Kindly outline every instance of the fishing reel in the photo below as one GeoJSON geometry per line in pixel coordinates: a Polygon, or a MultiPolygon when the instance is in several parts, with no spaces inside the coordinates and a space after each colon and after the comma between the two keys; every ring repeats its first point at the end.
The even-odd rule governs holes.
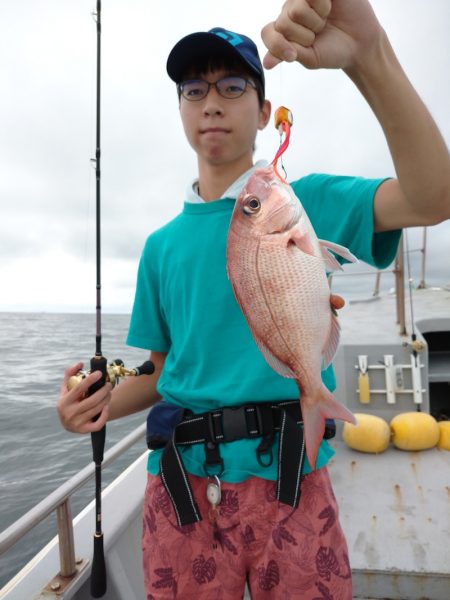
{"type": "MultiPolygon", "coordinates": [[[[106,382],[110,382],[114,388],[121,378],[128,377],[133,377],[141,375],[152,375],[155,369],[154,364],[150,361],[146,361],[141,365],[132,369],[125,368],[124,362],[120,359],[115,359],[113,362],[106,365],[106,382]]],[[[75,375],[69,378],[68,383],[68,389],[71,390],[75,387],[92,372],[92,368],[91,370],[81,370],[75,375]]]]}

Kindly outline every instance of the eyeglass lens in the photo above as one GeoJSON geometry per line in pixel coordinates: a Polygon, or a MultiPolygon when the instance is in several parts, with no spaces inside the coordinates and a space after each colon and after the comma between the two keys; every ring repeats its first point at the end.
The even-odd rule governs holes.
{"type": "Polygon", "coordinates": [[[231,99],[239,97],[245,92],[246,87],[249,82],[245,78],[234,76],[223,78],[214,83],[212,83],[202,80],[190,80],[180,83],[180,90],[183,97],[189,100],[201,100],[207,95],[211,87],[215,87],[219,94],[223,97],[231,99]]]}

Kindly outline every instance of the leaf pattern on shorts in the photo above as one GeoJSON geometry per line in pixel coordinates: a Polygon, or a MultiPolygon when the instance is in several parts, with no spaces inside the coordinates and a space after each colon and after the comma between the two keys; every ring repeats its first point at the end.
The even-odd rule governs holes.
{"type": "Polygon", "coordinates": [[[297,531],[301,535],[312,536],[316,536],[316,529],[312,519],[301,509],[295,509],[289,513],[287,517],[283,521],[283,525],[288,519],[292,518],[293,523],[293,529],[297,531]]]}
{"type": "Polygon", "coordinates": [[[320,576],[324,578],[329,582],[332,574],[339,575],[340,570],[338,561],[335,553],[332,548],[328,548],[321,546],[318,551],[316,555],[316,567],[318,572],[320,576]]]}
{"type": "Polygon", "coordinates": [[[177,583],[173,575],[173,569],[170,567],[162,567],[154,570],[154,574],[160,579],[154,583],[153,582],[153,587],[157,589],[162,589],[169,588],[173,590],[174,596],[176,596],[177,592],[177,583]]]}
{"type": "Polygon", "coordinates": [[[225,548],[233,554],[237,555],[237,549],[233,543],[228,535],[228,533],[236,528],[239,524],[235,524],[227,528],[221,528],[217,526],[214,531],[213,538],[219,542],[223,552],[224,548],[225,548]]]}
{"type": "Polygon", "coordinates": [[[258,581],[260,589],[265,591],[269,591],[279,584],[280,580],[279,569],[278,565],[275,560],[270,560],[266,568],[262,566],[258,568],[258,581]]]}
{"type": "Polygon", "coordinates": [[[272,530],[272,538],[276,547],[280,550],[284,549],[283,548],[283,539],[287,543],[297,546],[297,542],[295,538],[291,535],[284,525],[284,522],[288,519],[284,519],[272,530]]]}
{"type": "Polygon", "coordinates": [[[215,578],[216,574],[216,563],[213,557],[211,557],[207,560],[205,560],[204,555],[200,554],[193,562],[192,570],[194,577],[198,584],[203,584],[211,581],[215,578]]]}
{"type": "Polygon", "coordinates": [[[149,533],[153,533],[157,530],[155,513],[154,513],[153,509],[149,506],[147,509],[144,520],[144,526],[148,529],[149,533]]]}
{"type": "Polygon", "coordinates": [[[319,519],[326,519],[323,527],[320,532],[320,535],[323,535],[328,532],[330,528],[335,524],[336,518],[335,512],[331,506],[332,505],[328,505],[325,509],[322,510],[318,516],[319,519]]]}
{"type": "Polygon", "coordinates": [[[252,543],[256,541],[256,538],[253,529],[250,525],[247,524],[244,530],[244,532],[241,532],[241,535],[243,543],[245,549],[248,550],[250,549],[252,543]]]}
{"type": "Polygon", "coordinates": [[[327,586],[320,582],[316,582],[316,586],[321,594],[321,596],[320,597],[316,597],[312,600],[334,600],[334,597],[327,586]]]}
{"type": "Polygon", "coordinates": [[[170,515],[172,510],[171,503],[170,499],[163,485],[161,484],[155,487],[152,503],[152,505],[156,513],[157,513],[161,510],[165,517],[168,518],[170,515]]]}
{"type": "Polygon", "coordinates": [[[226,489],[222,491],[222,495],[219,507],[219,511],[221,516],[228,517],[235,513],[239,510],[239,504],[238,493],[233,490],[228,490],[226,489]]]}
{"type": "Polygon", "coordinates": [[[316,471],[314,471],[304,476],[304,482],[300,489],[301,489],[300,504],[303,511],[314,515],[317,505],[317,498],[319,497],[326,498],[326,491],[321,482],[317,483],[316,471]]]}
{"type": "Polygon", "coordinates": [[[270,483],[272,484],[268,486],[265,492],[266,501],[269,502],[275,502],[277,499],[277,486],[276,482],[270,483]]]}

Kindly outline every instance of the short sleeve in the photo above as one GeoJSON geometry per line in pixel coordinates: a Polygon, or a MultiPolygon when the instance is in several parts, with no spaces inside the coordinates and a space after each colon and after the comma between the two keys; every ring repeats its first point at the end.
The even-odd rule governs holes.
{"type": "Polygon", "coordinates": [[[373,206],[376,190],[387,179],[367,179],[358,177],[338,176],[319,174],[312,174],[290,184],[302,203],[319,238],[336,242],[346,247],[358,258],[379,269],[386,268],[394,260],[402,230],[397,230],[378,233],[374,233],[373,206]]]}
{"type": "Polygon", "coordinates": [[[128,334],[126,341],[127,345],[160,352],[168,352],[171,345],[169,331],[162,306],[160,278],[158,272],[157,251],[150,236],[147,241],[141,257],[138,270],[136,290],[128,334]]]}

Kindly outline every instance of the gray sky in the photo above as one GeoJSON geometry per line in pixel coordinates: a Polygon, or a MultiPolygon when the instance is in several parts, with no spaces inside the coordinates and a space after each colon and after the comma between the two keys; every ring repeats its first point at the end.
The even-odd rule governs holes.
{"type": "MultiPolygon", "coordinates": [[[[95,9],[95,0],[24,0],[20,2],[0,1],[0,310],[49,310],[94,311],[95,301],[95,177],[90,162],[95,146],[95,25],[90,13],[95,9]]],[[[250,35],[264,52],[259,33],[263,25],[277,16],[278,3],[266,0],[224,0],[218,3],[207,0],[160,2],[153,0],[103,0],[102,147],[103,310],[128,312],[132,305],[137,265],[146,236],[180,211],[187,182],[195,175],[196,160],[184,137],[179,119],[176,92],[165,71],[166,58],[175,41],[191,32],[221,26],[250,35]]],[[[291,179],[313,171],[374,177],[395,175],[379,123],[344,73],[331,71],[308,71],[296,64],[282,66],[267,74],[267,94],[275,107],[283,103],[293,111],[295,122],[285,164],[291,179]]],[[[372,4],[410,78],[450,144],[450,2],[446,0],[373,0],[372,4]]],[[[429,230],[429,282],[450,282],[450,221],[429,230]]],[[[279,136],[271,124],[258,138],[255,158],[273,159],[279,136]]],[[[410,247],[416,247],[420,231],[411,230],[410,247]]],[[[414,275],[420,256],[413,255],[414,275]]]]}

